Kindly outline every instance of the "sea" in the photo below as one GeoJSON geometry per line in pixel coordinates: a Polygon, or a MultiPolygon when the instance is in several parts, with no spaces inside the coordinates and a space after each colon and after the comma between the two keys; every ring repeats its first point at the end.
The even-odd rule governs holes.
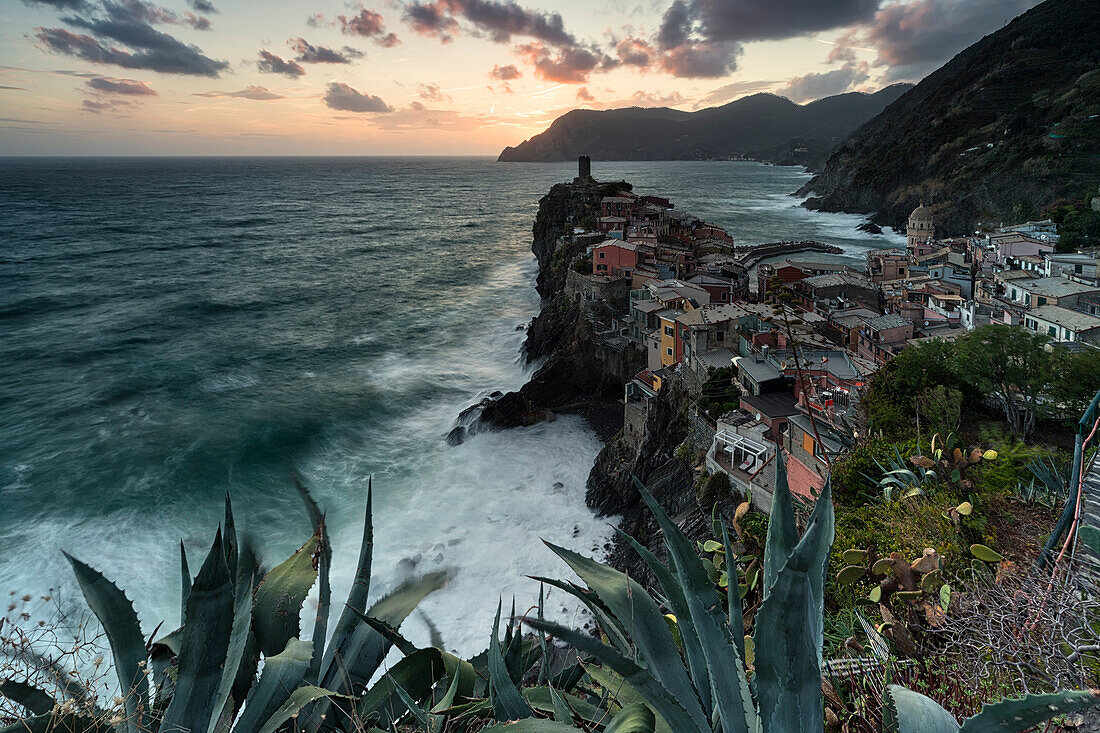
{"type": "MultiPolygon", "coordinates": [[[[539,310],[530,230],[540,197],[555,183],[575,176],[575,165],[498,163],[486,158],[285,158],[6,158],[0,165],[0,598],[31,596],[32,616],[80,609],[79,595],[62,549],[115,579],[134,602],[146,633],[180,624],[179,543],[197,571],[231,496],[238,526],[272,566],[307,541],[312,529],[290,475],[297,473],[324,507],[334,548],[333,607],[341,608],[358,553],[368,482],[373,480],[375,540],[371,598],[376,599],[411,575],[442,569],[452,574],[448,586],[428,598],[402,629],[414,643],[427,644],[434,624],[449,649],[468,656],[486,647],[498,601],[526,612],[538,598],[537,575],[568,577],[567,569],[540,539],[602,557],[617,518],[594,516],[584,503],[586,477],[602,444],[576,416],[504,432],[482,432],[457,447],[444,442],[460,411],[495,390],[517,389],[532,371],[519,358],[524,326],[539,310]]],[[[790,194],[809,178],[802,169],[743,162],[593,163],[597,179],[629,179],[637,191],[669,196],[679,208],[726,226],[738,243],[812,238],[840,246],[853,264],[869,249],[897,245],[900,237],[858,232],[859,217],[806,211],[790,194]]],[[[564,623],[584,624],[582,609],[558,590],[547,596],[547,614],[564,623]]]]}

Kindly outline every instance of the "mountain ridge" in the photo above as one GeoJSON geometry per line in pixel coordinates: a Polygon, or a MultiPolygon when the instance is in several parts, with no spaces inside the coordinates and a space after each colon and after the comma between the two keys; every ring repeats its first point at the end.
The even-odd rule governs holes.
{"type": "Polygon", "coordinates": [[[1100,4],[1092,0],[1047,0],[968,47],[853,132],[830,156],[821,171],[797,193],[810,198],[803,205],[816,210],[870,214],[875,224],[900,228],[921,198],[933,208],[940,234],[966,234],[979,222],[1034,219],[1060,198],[1082,199],[1100,183],[1100,4]]]}
{"type": "Polygon", "coordinates": [[[573,109],[557,118],[546,130],[513,147],[506,147],[497,158],[501,162],[545,162],[574,160],[580,155],[589,155],[597,160],[686,160],[751,157],[803,164],[819,157],[865,121],[902,95],[912,85],[894,84],[873,93],[853,92],[831,96],[801,105],[777,94],[757,93],[726,104],[689,112],[666,107],[651,108],[627,107],[608,110],[573,109]]]}

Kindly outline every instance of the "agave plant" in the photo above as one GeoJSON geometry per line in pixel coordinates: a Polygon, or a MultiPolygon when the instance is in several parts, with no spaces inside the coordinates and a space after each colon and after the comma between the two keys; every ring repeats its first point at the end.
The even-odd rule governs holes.
{"type": "MultiPolygon", "coordinates": [[[[561,548],[553,548],[589,587],[576,593],[594,610],[608,644],[569,628],[539,619],[528,619],[530,626],[551,634],[600,661],[607,689],[622,691],[623,699],[643,702],[655,713],[656,729],[686,733],[819,733],[824,730],[822,684],[823,589],[828,553],[835,534],[830,486],[827,482],[807,522],[806,531],[799,537],[781,453],[777,455],[775,487],[764,564],[764,600],[756,616],[752,644],[747,643],[739,598],[731,592],[729,604],[724,604],[690,542],[640,482],[640,495],[656,517],[664,535],[669,561],[667,565],[634,539],[623,535],[652,570],[666,598],[659,602],[625,574],[561,548]],[[674,615],[676,636],[663,614],[674,615]]],[[[1100,691],[1076,691],[1001,701],[961,724],[931,699],[902,687],[890,686],[884,698],[885,730],[889,733],[924,733],[1021,731],[1051,717],[1100,703],[1100,691]]],[[[506,730],[552,732],[570,728],[531,725],[506,730]]],[[[722,527],[727,556],[732,556],[728,532],[722,527]]]]}
{"type": "MultiPolygon", "coordinates": [[[[111,651],[126,714],[114,717],[92,705],[73,706],[24,681],[0,680],[0,694],[23,706],[31,716],[3,731],[166,731],[273,733],[293,718],[314,730],[339,724],[352,711],[380,716],[400,701],[377,685],[364,696],[361,692],[395,642],[385,631],[398,626],[425,596],[444,585],[446,573],[432,573],[408,582],[367,608],[373,540],[370,488],[359,560],[352,588],[328,645],[324,647],[330,604],[329,570],[331,561],[324,516],[305,488],[301,489],[315,529],[312,537],[285,562],[262,574],[249,547],[238,543],[231,505],[227,496],[224,520],[197,575],[192,580],[181,544],[183,627],[147,645],[132,603],[121,589],[97,570],[66,554],[88,606],[103,626],[111,651]],[[301,640],[300,618],[303,602],[313,585],[318,584],[319,606],[313,629],[313,642],[301,640]]],[[[416,659],[426,671],[424,679],[454,677],[456,690],[472,691],[472,676],[460,676],[460,661],[434,648],[416,659]]]]}
{"type": "Polygon", "coordinates": [[[908,467],[908,463],[902,456],[899,449],[895,444],[893,457],[888,457],[885,465],[877,459],[873,459],[882,473],[879,479],[865,475],[868,480],[875,482],[885,501],[893,501],[895,491],[899,492],[901,498],[926,495],[937,480],[936,472],[916,465],[915,470],[908,467]]]}

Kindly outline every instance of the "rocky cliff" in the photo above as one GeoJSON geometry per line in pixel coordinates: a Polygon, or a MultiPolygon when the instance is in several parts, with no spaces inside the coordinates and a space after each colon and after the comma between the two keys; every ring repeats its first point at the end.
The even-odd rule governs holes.
{"type": "Polygon", "coordinates": [[[803,205],[816,210],[870,213],[875,224],[903,228],[908,214],[922,197],[935,211],[938,234],[955,235],[969,233],[977,222],[1036,219],[1045,207],[1061,197],[1078,198],[1095,191],[1100,176],[1100,4],[1094,0],[1047,0],[957,55],[852,134],[829,158],[822,171],[798,193],[813,196],[803,205]]]}

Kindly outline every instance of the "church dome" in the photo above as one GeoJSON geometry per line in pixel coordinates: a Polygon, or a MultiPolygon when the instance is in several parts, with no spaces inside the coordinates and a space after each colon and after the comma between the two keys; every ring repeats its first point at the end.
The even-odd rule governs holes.
{"type": "Polygon", "coordinates": [[[933,218],[931,209],[927,207],[922,203],[910,214],[909,220],[912,221],[931,222],[933,218]]]}

